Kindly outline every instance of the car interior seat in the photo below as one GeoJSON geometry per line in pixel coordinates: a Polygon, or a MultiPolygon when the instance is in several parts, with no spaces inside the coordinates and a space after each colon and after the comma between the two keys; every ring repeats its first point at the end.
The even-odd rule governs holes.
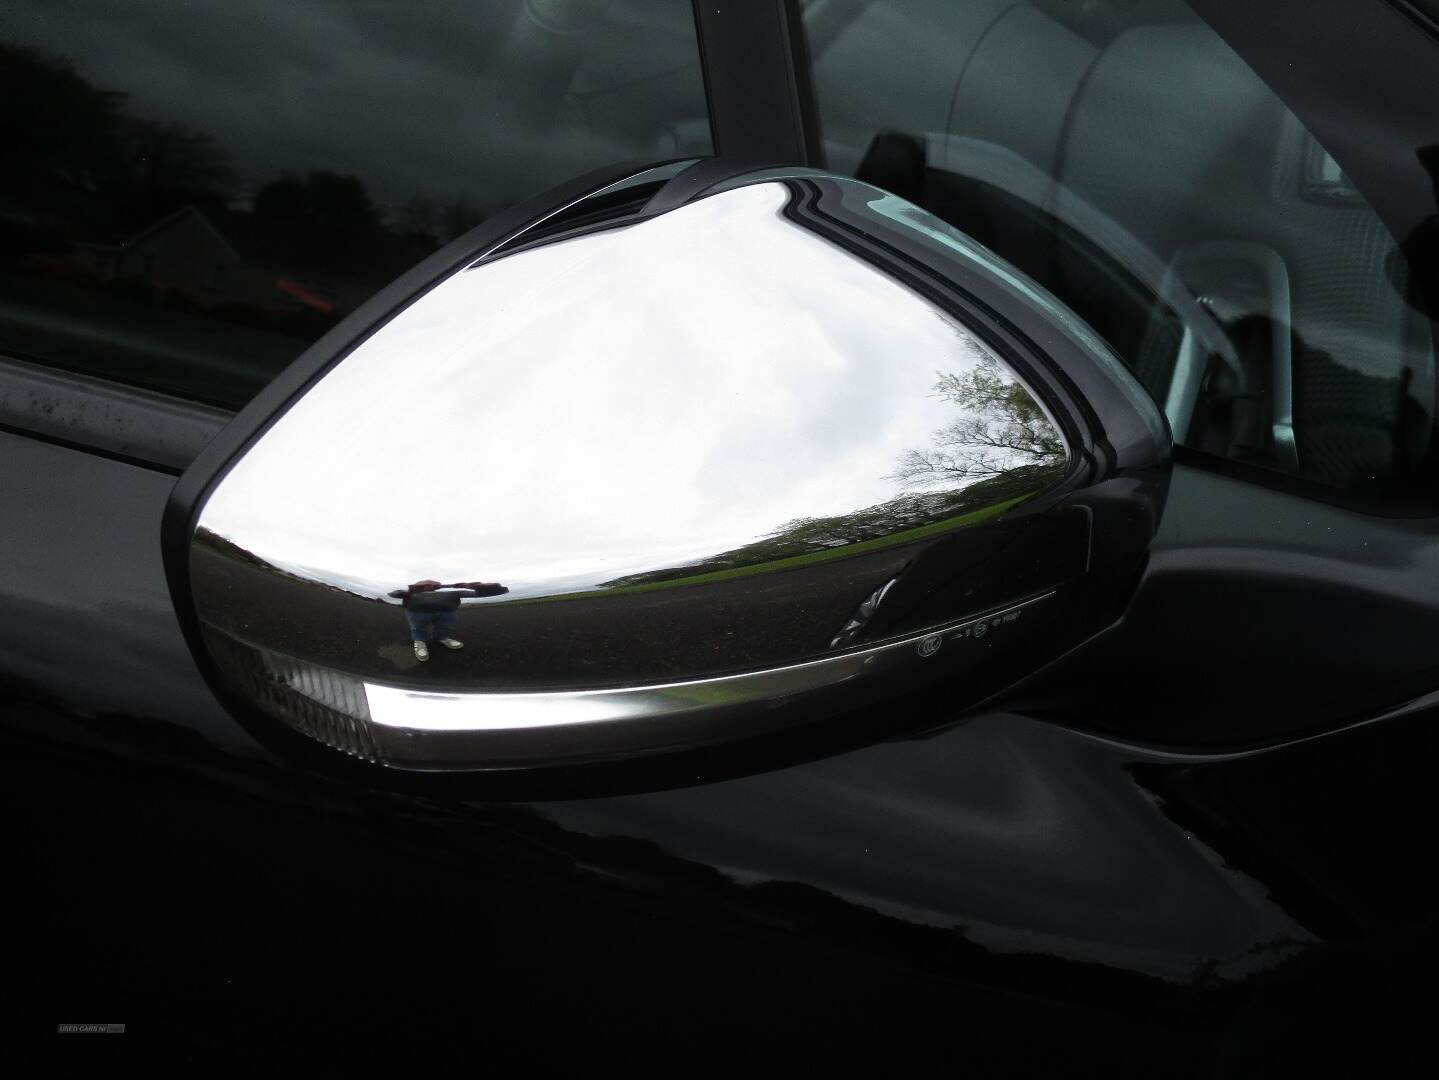
{"type": "Polygon", "coordinates": [[[1429,343],[1404,297],[1403,271],[1392,272],[1397,247],[1381,221],[1298,120],[1232,50],[1179,0],[905,2],[817,0],[805,10],[828,163],[925,205],[1027,271],[1097,327],[1162,402],[1194,412],[1170,418],[1186,443],[1341,486],[1392,473],[1423,451],[1431,423],[1433,387],[1429,343]],[[1186,361],[1186,343],[1196,325],[1207,343],[1197,364],[1186,361]]]}

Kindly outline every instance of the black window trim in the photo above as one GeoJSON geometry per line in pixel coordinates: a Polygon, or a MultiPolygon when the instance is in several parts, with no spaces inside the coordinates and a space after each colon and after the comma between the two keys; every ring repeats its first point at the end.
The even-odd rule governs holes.
{"type": "Polygon", "coordinates": [[[692,0],[715,155],[735,159],[779,164],[822,165],[818,118],[806,39],[801,21],[800,0],[692,0]]]}

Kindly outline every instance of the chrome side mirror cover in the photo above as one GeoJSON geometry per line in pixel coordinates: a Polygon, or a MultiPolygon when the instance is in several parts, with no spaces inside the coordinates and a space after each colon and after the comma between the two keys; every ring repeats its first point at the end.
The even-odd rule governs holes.
{"type": "Polygon", "coordinates": [[[1102,342],[1051,296],[930,214],[860,182],[807,169],[745,171],[689,195],[684,171],[665,166],[574,189],[459,241],[394,294],[344,323],[245,411],[178,484],[164,523],[171,586],[202,668],[233,707],[370,762],[415,771],[492,771],[582,765],[684,751],[791,729],[920,685],[941,684],[959,707],[1044,664],[1119,612],[1158,522],[1167,485],[1169,442],[1163,416],[1102,342]]]}

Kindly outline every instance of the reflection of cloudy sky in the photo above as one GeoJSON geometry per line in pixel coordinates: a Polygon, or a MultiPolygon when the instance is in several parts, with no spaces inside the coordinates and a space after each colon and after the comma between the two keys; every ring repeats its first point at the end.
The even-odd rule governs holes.
{"type": "Polygon", "coordinates": [[[610,23],[574,47],[527,24],[519,0],[367,0],[286,0],[263,4],[224,0],[7,0],[0,37],[70,58],[81,75],[102,89],[128,93],[130,114],[152,120],[178,122],[210,136],[227,153],[244,183],[257,186],[285,171],[324,169],[360,175],[378,201],[400,204],[417,194],[493,207],[521,199],[607,161],[659,155],[674,148],[655,141],[667,124],[705,114],[689,0],[582,0],[573,6],[609,10],[610,23]],[[545,112],[572,88],[592,95],[588,131],[575,110],[545,112]]]}
{"type": "Polygon", "coordinates": [[[453,277],[371,338],[290,411],[232,472],[204,512],[204,524],[268,559],[313,566],[388,587],[420,577],[499,580],[523,597],[527,583],[583,587],[636,571],[682,564],[750,542],[795,518],[845,514],[888,500],[899,492],[891,474],[900,454],[955,417],[953,407],[933,395],[936,371],[966,371],[980,355],[975,340],[908,290],[778,216],[785,189],[769,184],[713,197],[641,225],[516,255],[453,277]]]}

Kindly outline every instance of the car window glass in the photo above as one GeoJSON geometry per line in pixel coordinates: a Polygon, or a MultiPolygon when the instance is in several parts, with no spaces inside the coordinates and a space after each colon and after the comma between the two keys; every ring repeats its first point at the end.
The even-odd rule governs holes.
{"type": "Polygon", "coordinates": [[[1435,389],[1431,322],[1411,302],[1413,287],[1405,258],[1380,219],[1329,153],[1226,43],[1179,0],[810,0],[803,11],[828,166],[870,180],[934,211],[1035,277],[1104,336],[1164,407],[1178,442],[1216,456],[1308,480],[1342,495],[1398,503],[1427,498],[1435,389]]]}
{"type": "MultiPolygon", "coordinates": [[[[1439,0],[1407,0],[1407,2],[1417,8],[1430,19],[1439,24],[1439,0]]],[[[1404,1],[1405,0],[1401,0],[1401,5],[1404,1]]]]}
{"type": "Polygon", "coordinates": [[[0,28],[0,274],[0,353],[232,407],[243,403],[319,335],[423,256],[506,206],[607,162],[707,154],[711,144],[690,0],[443,0],[427,3],[291,0],[285,3],[143,0],[10,0],[0,28]]]}

